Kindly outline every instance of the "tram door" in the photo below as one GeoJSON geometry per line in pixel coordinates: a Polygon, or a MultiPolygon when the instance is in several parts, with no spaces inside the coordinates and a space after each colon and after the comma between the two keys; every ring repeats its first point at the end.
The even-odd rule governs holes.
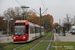
{"type": "Polygon", "coordinates": [[[28,40],[29,36],[29,25],[26,25],[26,42],[28,40]]]}

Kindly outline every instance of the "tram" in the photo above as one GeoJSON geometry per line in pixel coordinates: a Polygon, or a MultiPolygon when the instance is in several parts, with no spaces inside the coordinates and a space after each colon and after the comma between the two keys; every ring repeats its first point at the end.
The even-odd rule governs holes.
{"type": "Polygon", "coordinates": [[[15,24],[14,25],[13,38],[13,42],[16,43],[23,43],[28,42],[40,37],[40,35],[43,36],[44,34],[44,28],[45,27],[41,26],[41,35],[40,32],[40,26],[36,24],[30,22],[26,20],[16,20],[15,24]]]}

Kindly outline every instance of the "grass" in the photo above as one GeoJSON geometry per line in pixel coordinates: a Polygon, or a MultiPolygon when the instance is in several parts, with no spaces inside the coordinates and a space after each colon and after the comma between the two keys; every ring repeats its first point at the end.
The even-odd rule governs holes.
{"type": "MultiPolygon", "coordinates": [[[[29,42],[29,43],[27,43],[27,44],[21,47],[16,49],[16,50],[29,50],[39,42],[29,42]]],[[[38,45],[34,50],[46,50],[47,47],[49,43],[48,42],[43,42],[38,45]],[[41,47],[42,45],[43,47],[41,47]]],[[[23,44],[15,44],[11,46],[3,49],[1,50],[12,50],[17,47],[23,44]]],[[[3,46],[0,46],[0,48],[6,47],[6,46],[8,46],[14,43],[0,43],[0,45],[3,45],[3,46]],[[4,44],[6,44],[5,46],[4,44]]],[[[51,35],[49,35],[50,33],[45,33],[45,35],[43,37],[39,38],[37,40],[41,40],[44,39],[46,36],[49,35],[47,39],[49,39],[50,40],[50,37],[51,35]]],[[[51,33],[52,34],[52,33],[51,33]]]]}
{"type": "Polygon", "coordinates": [[[36,42],[32,42],[30,43],[29,43],[21,47],[16,49],[17,50],[29,50],[38,43],[36,42]]]}
{"type": "MultiPolygon", "coordinates": [[[[32,42],[30,43],[29,43],[21,47],[16,49],[17,50],[29,50],[39,42],[32,42]]],[[[47,47],[49,43],[48,43],[42,42],[44,43],[41,43],[37,46],[43,45],[41,46],[45,46],[42,48],[46,49],[46,47],[47,47]]],[[[50,34],[51,33],[44,33],[46,34],[42,37],[37,39],[37,40],[41,40],[45,38],[46,36],[50,34]]],[[[36,50],[36,49],[37,48],[33,49],[36,50]]],[[[49,38],[49,40],[50,40],[50,39],[49,38]]],[[[39,49],[38,48],[38,50],[39,50],[39,49]]]]}
{"type": "Polygon", "coordinates": [[[43,42],[41,43],[35,48],[32,50],[46,50],[47,47],[49,43],[47,42],[43,42]]]}
{"type": "Polygon", "coordinates": [[[0,43],[0,46],[4,44],[5,43],[0,43]]]}
{"type": "Polygon", "coordinates": [[[50,47],[49,50],[54,50],[56,49],[52,46],[55,46],[55,44],[56,43],[52,42],[50,47]]]}
{"type": "Polygon", "coordinates": [[[39,40],[43,40],[48,34],[49,36],[49,33],[45,33],[43,37],[36,39],[39,40]]]}
{"type": "MultiPolygon", "coordinates": [[[[57,50],[75,50],[75,42],[56,42],[56,45],[55,42],[52,42],[50,47],[49,50],[56,50],[57,49],[57,50]],[[57,48],[54,47],[52,46],[57,46],[57,48]],[[71,49],[70,48],[71,48],[71,49]]],[[[22,46],[23,47],[17,48],[16,50],[30,50],[33,46],[35,46],[38,42],[29,42],[29,43],[27,43],[26,45],[22,46]]],[[[48,42],[42,42],[42,43],[40,43],[36,48],[34,48],[34,50],[46,50],[47,47],[49,43],[48,42]]],[[[15,48],[23,44],[15,44],[12,46],[3,49],[1,50],[13,50],[15,48]]],[[[52,33],[50,34],[50,33],[45,33],[45,35],[43,37],[39,38],[37,40],[41,40],[44,39],[48,34],[49,36],[45,40],[50,40],[50,37],[51,37],[52,33]],[[50,34],[50,35],[49,34],[50,34]]],[[[0,46],[0,48],[6,47],[4,47],[13,44],[13,43],[0,43],[0,45],[3,45],[3,46],[0,46]],[[6,44],[6,45],[3,44],[6,44]]],[[[53,39],[55,38],[53,37],[53,39]]]]}
{"type": "Polygon", "coordinates": [[[52,40],[54,40],[54,36],[53,34],[52,40]]]}
{"type": "Polygon", "coordinates": [[[0,43],[0,48],[2,48],[10,45],[14,43],[0,43]],[[2,45],[2,46],[1,47],[1,45],[2,45]]]}
{"type": "MultiPolygon", "coordinates": [[[[25,45],[21,47],[16,49],[17,50],[29,50],[39,42],[30,42],[25,45]]],[[[17,47],[21,45],[24,45],[22,44],[15,44],[11,46],[3,49],[1,50],[12,50],[17,47]]],[[[11,45],[13,43],[2,43],[2,44],[0,43],[2,45],[4,45],[5,46],[1,46],[0,48],[1,48],[11,45]],[[5,44],[7,45],[5,45],[3,44],[5,44]]]]}
{"type": "Polygon", "coordinates": [[[50,40],[53,33],[52,33],[44,40],[50,40]]]}
{"type": "Polygon", "coordinates": [[[14,48],[19,46],[23,44],[15,44],[11,46],[3,49],[1,50],[13,50],[14,48]]]}
{"type": "Polygon", "coordinates": [[[57,50],[75,50],[75,42],[56,42],[56,45],[53,41],[50,48],[50,50],[55,50],[55,48],[51,46],[57,46],[57,50]]]}

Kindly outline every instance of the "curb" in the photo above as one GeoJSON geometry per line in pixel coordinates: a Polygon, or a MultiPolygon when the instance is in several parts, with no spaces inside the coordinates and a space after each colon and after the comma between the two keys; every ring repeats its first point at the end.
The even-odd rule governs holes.
{"type": "Polygon", "coordinates": [[[54,32],[54,42],[56,40],[56,36],[54,32]]]}

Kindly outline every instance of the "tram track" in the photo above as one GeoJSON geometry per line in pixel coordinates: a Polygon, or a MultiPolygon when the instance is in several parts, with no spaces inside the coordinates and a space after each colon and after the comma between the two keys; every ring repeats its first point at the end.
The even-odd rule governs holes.
{"type": "MultiPolygon", "coordinates": [[[[48,50],[50,46],[52,41],[51,42],[53,35],[54,34],[49,34],[44,38],[42,38],[44,39],[39,41],[41,42],[38,42],[35,46],[30,49],[31,50],[32,50],[36,47],[41,43],[44,41],[45,41],[46,38],[50,35],[51,35],[51,37],[49,41],[49,45],[47,46],[46,50],[48,50]]],[[[23,44],[21,45],[16,47],[11,50],[16,50],[16,49],[21,47],[27,44],[23,44]]],[[[7,48],[11,46],[14,46],[14,44],[12,44],[5,47],[1,48],[0,49],[1,50],[7,48]]],[[[8,43],[4,45],[10,44],[11,43],[8,43]]],[[[3,45],[5,44],[1,45],[0,46],[5,46],[3,45]]]]}
{"type": "Polygon", "coordinates": [[[27,44],[23,44],[23,45],[17,47],[12,50],[16,50],[16,49],[25,45],[27,44]]]}
{"type": "MultiPolygon", "coordinates": [[[[47,38],[47,37],[51,34],[47,35],[44,39],[40,41],[41,42],[35,45],[39,45],[42,41],[43,43],[43,40],[47,38]]],[[[21,47],[27,44],[23,44],[23,45],[17,47],[12,50],[16,50],[16,49],[21,47]]]]}
{"type": "Polygon", "coordinates": [[[36,47],[42,42],[43,42],[43,40],[44,40],[51,34],[47,35],[46,37],[33,47],[29,50],[32,50],[36,47]]]}
{"type": "Polygon", "coordinates": [[[52,33],[51,40],[48,45],[46,49],[46,50],[50,50],[49,49],[52,41],[53,35],[52,33]]]}
{"type": "Polygon", "coordinates": [[[8,47],[15,45],[13,44],[9,45],[5,47],[1,48],[0,49],[1,50],[8,47]]]}
{"type": "Polygon", "coordinates": [[[4,45],[6,45],[11,46],[13,44],[9,43],[5,43],[5,44],[0,45],[0,50],[6,48],[8,47],[4,45]],[[11,44],[11,45],[7,45],[10,44],[11,44]],[[4,46],[6,47],[3,47],[4,46]]]}
{"type": "Polygon", "coordinates": [[[0,47],[3,46],[7,45],[8,44],[12,44],[10,43],[7,43],[0,45],[0,47]]]}
{"type": "MultiPolygon", "coordinates": [[[[11,46],[14,46],[16,44],[13,44],[0,48],[0,50],[7,48],[11,46]]],[[[25,45],[26,44],[23,44],[19,46],[14,48],[14,49],[11,50],[16,50],[16,49],[25,45]]],[[[9,43],[8,42],[8,44],[9,44],[9,43]]]]}

